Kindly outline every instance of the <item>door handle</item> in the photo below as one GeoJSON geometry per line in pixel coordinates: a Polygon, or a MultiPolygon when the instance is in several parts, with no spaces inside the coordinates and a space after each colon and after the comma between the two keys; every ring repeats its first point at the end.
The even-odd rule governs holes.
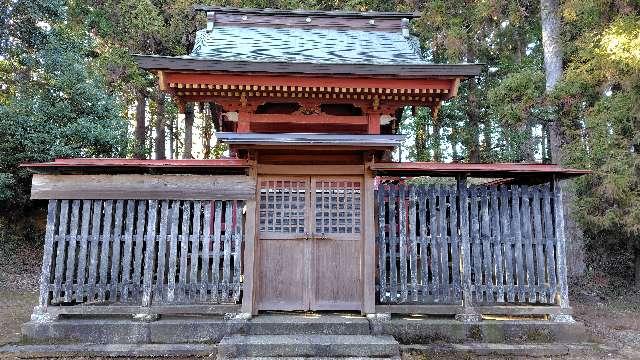
{"type": "Polygon", "coordinates": [[[306,241],[310,239],[310,234],[307,232],[303,234],[305,235],[303,236],[296,237],[296,240],[304,240],[306,241]]]}

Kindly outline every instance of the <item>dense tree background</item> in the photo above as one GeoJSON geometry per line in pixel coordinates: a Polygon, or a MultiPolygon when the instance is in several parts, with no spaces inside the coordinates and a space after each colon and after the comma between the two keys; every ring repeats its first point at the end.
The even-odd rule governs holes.
{"type": "Polygon", "coordinates": [[[194,1],[190,0],[34,0],[0,0],[0,210],[3,236],[25,237],[34,207],[28,200],[29,174],[17,167],[19,163],[74,156],[126,156],[142,158],[219,157],[223,149],[211,143],[219,110],[214,104],[189,104],[185,115],[179,115],[175,104],[157,91],[155,78],[137,68],[130,54],[186,55],[192,47],[196,30],[204,26],[203,17],[190,10],[194,4],[254,7],[396,11],[422,11],[422,17],[413,22],[413,32],[420,40],[425,58],[435,62],[477,62],[487,64],[481,76],[463,83],[457,98],[444,104],[434,119],[429,108],[405,109],[401,131],[412,135],[401,153],[405,160],[477,162],[553,162],[593,170],[593,175],[583,177],[568,185],[572,217],[580,230],[572,233],[582,239],[587,253],[587,275],[618,274],[617,282],[640,281],[640,4],[633,0],[498,0],[476,1],[454,0],[281,0],[194,1]],[[192,144],[199,144],[200,153],[193,150],[192,144]],[[193,139],[194,128],[201,138],[193,139]]]}

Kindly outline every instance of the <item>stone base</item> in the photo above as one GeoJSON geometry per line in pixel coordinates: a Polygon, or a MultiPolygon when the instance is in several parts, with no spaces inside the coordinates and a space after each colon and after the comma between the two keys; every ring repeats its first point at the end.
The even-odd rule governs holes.
{"type": "Polygon", "coordinates": [[[247,320],[227,319],[221,316],[213,317],[163,317],[157,321],[147,322],[135,321],[130,318],[109,319],[99,318],[70,318],[47,322],[31,321],[23,325],[22,330],[25,341],[29,343],[75,343],[116,344],[150,343],[168,344],[183,343],[217,343],[225,336],[234,334],[257,335],[321,334],[328,335],[390,335],[403,344],[429,344],[435,342],[461,343],[476,342],[521,344],[528,343],[578,343],[590,340],[582,324],[578,323],[557,322],[538,320],[485,320],[481,322],[467,323],[451,319],[392,317],[384,321],[376,319],[354,316],[326,315],[321,313],[317,316],[291,315],[260,315],[247,320]]]}
{"type": "Polygon", "coordinates": [[[478,314],[468,313],[464,313],[460,314],[456,314],[454,319],[463,323],[474,323],[481,322],[482,320],[482,316],[478,314]]]}

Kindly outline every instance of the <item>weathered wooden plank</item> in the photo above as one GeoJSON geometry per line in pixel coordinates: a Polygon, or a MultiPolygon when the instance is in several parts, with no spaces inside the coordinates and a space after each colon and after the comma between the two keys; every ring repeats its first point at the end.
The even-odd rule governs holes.
{"type": "Polygon", "coordinates": [[[108,280],[107,276],[110,257],[110,250],[112,227],[111,229],[112,224],[113,200],[106,200],[104,206],[104,212],[103,227],[101,237],[102,239],[100,255],[100,270],[99,277],[98,298],[100,301],[104,301],[106,296],[106,292],[108,288],[108,280]]]}
{"type": "MultiPolygon", "coordinates": [[[[376,252],[376,221],[375,185],[375,176],[368,166],[372,163],[366,163],[365,169],[363,186],[361,190],[362,196],[362,216],[363,250],[363,254],[369,254],[369,256],[362,257],[363,269],[362,285],[363,289],[363,300],[362,313],[369,314],[375,313],[376,293],[375,295],[376,277],[376,260],[375,256],[376,252]]],[[[354,183],[353,197],[351,197],[352,205],[352,209],[357,209],[358,202],[356,189],[357,185],[354,183]]]]}
{"type": "Polygon", "coordinates": [[[471,230],[470,239],[472,248],[473,264],[473,279],[476,298],[477,302],[482,302],[484,295],[482,290],[478,286],[483,285],[482,274],[481,242],[480,237],[480,227],[478,187],[473,185],[470,189],[470,216],[471,230]]]}
{"type": "Polygon", "coordinates": [[[567,276],[565,228],[564,218],[563,195],[562,188],[558,180],[555,178],[553,183],[554,189],[554,196],[555,233],[557,246],[556,257],[556,264],[558,276],[559,300],[560,307],[564,309],[569,308],[569,304],[567,276]]]}
{"type": "Polygon", "coordinates": [[[62,200],[60,208],[58,229],[55,243],[56,245],[55,267],[54,282],[54,287],[52,295],[52,302],[61,302],[60,296],[62,281],[64,274],[65,257],[67,228],[69,216],[69,200],[62,200]]]}
{"type": "Polygon", "coordinates": [[[236,205],[234,233],[233,237],[234,241],[233,252],[233,282],[234,286],[233,291],[233,301],[235,302],[239,301],[240,297],[241,283],[240,285],[241,275],[241,251],[243,239],[243,204],[241,200],[235,201],[236,205]]]}
{"type": "Polygon", "coordinates": [[[204,205],[203,215],[202,260],[200,278],[200,301],[204,302],[207,298],[207,293],[209,285],[209,278],[210,266],[209,262],[210,258],[211,229],[211,211],[212,201],[207,201],[204,205]]]}
{"type": "MultiPolygon", "coordinates": [[[[543,248],[544,246],[544,242],[542,224],[542,216],[540,202],[540,187],[536,186],[533,190],[533,221],[535,240],[537,269],[536,274],[536,282],[538,287],[546,287],[546,283],[545,278],[546,274],[545,269],[545,260],[543,248]]],[[[547,291],[538,291],[538,297],[540,302],[545,303],[547,302],[547,291]]]]}
{"type": "Polygon", "coordinates": [[[178,254],[178,231],[180,211],[180,201],[174,200],[171,205],[171,218],[169,255],[167,281],[167,301],[170,303],[175,301],[176,287],[177,260],[178,254]]]}
{"type": "Polygon", "coordinates": [[[240,175],[167,175],[129,174],[107,175],[64,175],[34,174],[32,181],[31,199],[104,199],[185,200],[203,200],[210,199],[213,193],[219,199],[252,199],[255,195],[255,183],[248,176],[240,175]]]}
{"type": "Polygon", "coordinates": [[[514,253],[516,262],[515,275],[517,279],[518,290],[518,302],[526,302],[524,288],[525,283],[524,264],[521,227],[520,214],[520,188],[516,185],[512,185],[511,188],[512,201],[511,205],[512,209],[512,220],[511,224],[515,242],[515,248],[514,253]]]}
{"type": "Polygon", "coordinates": [[[48,204],[47,222],[45,234],[45,241],[42,264],[41,270],[40,283],[39,305],[40,311],[45,311],[49,303],[49,285],[51,277],[51,272],[52,256],[55,230],[58,214],[58,200],[50,200],[48,204]]]}
{"type": "Polygon", "coordinates": [[[466,180],[459,178],[458,183],[460,222],[461,248],[462,274],[462,287],[463,303],[465,307],[470,307],[473,303],[472,288],[471,265],[469,226],[469,190],[466,184],[466,180]]]}
{"type": "Polygon", "coordinates": [[[133,255],[133,245],[134,221],[136,206],[136,200],[127,200],[126,220],[124,238],[124,248],[122,249],[123,257],[122,261],[121,294],[121,298],[123,302],[128,301],[131,289],[130,285],[131,283],[131,266],[133,255]]]}
{"type": "Polygon", "coordinates": [[[184,301],[186,298],[186,293],[188,285],[187,271],[188,257],[188,244],[190,236],[191,212],[192,201],[184,201],[182,204],[182,231],[180,239],[180,253],[179,272],[179,276],[177,285],[178,297],[180,301],[184,301]]]}
{"type": "Polygon", "coordinates": [[[142,306],[146,307],[151,305],[153,285],[154,265],[154,259],[156,236],[157,234],[156,229],[158,201],[156,200],[149,200],[149,204],[147,214],[147,226],[145,240],[145,252],[143,280],[142,306]]]}
{"type": "Polygon", "coordinates": [[[552,196],[549,185],[547,183],[543,189],[543,208],[544,228],[546,240],[545,250],[546,260],[547,280],[549,288],[549,303],[556,303],[557,288],[555,250],[555,242],[552,212],[550,201],[552,196]]]}
{"type": "Polygon", "coordinates": [[[447,191],[446,187],[438,187],[438,237],[440,254],[439,259],[439,264],[441,271],[442,301],[449,303],[450,300],[449,272],[449,243],[447,231],[447,202],[446,197],[447,191]]]}
{"type": "MultiPolygon", "coordinates": [[[[248,314],[257,315],[256,297],[254,289],[255,289],[259,280],[255,275],[257,264],[256,260],[257,248],[256,244],[257,240],[256,231],[257,227],[256,204],[256,200],[248,200],[246,206],[245,229],[245,245],[243,257],[243,267],[244,275],[242,299],[242,306],[241,311],[248,314]]],[[[208,218],[211,223],[211,214],[208,218]]],[[[211,239],[210,234],[208,239],[211,239]]]]}
{"type": "Polygon", "coordinates": [[[483,277],[483,282],[490,290],[485,293],[487,303],[488,302],[495,302],[495,295],[493,289],[494,280],[493,279],[493,266],[491,244],[491,239],[489,215],[489,198],[488,187],[484,186],[481,189],[481,208],[480,212],[482,225],[481,226],[481,239],[482,255],[483,277]]]}
{"type": "Polygon", "coordinates": [[[409,253],[409,267],[408,272],[411,278],[411,301],[418,301],[418,275],[419,271],[417,267],[417,253],[418,249],[417,240],[417,231],[416,226],[417,222],[416,209],[416,202],[417,198],[415,186],[409,186],[409,218],[408,224],[409,240],[407,244],[407,250],[409,253]]]}
{"type": "Polygon", "coordinates": [[[493,283],[495,286],[495,300],[498,302],[504,302],[504,282],[503,259],[503,253],[502,234],[500,226],[499,195],[498,190],[496,186],[491,186],[491,213],[490,215],[491,221],[493,249],[494,253],[493,263],[495,266],[495,279],[493,283]]]}
{"type": "Polygon", "coordinates": [[[513,292],[514,274],[512,240],[512,234],[510,224],[510,218],[509,193],[507,186],[503,185],[500,189],[500,214],[502,238],[504,245],[504,259],[505,265],[504,269],[505,275],[505,281],[503,286],[505,287],[508,302],[515,302],[515,293],[513,292]]]}
{"type": "Polygon", "coordinates": [[[450,254],[451,252],[451,274],[452,282],[451,286],[452,290],[452,302],[456,302],[460,300],[460,290],[461,286],[460,269],[459,239],[458,200],[458,195],[457,188],[453,187],[449,189],[450,219],[450,228],[451,233],[450,237],[451,247],[450,254]]]}
{"type": "Polygon", "coordinates": [[[191,246],[191,250],[189,258],[190,267],[189,284],[188,288],[189,294],[189,299],[195,300],[196,298],[199,287],[198,276],[199,254],[200,255],[199,247],[201,240],[201,226],[202,204],[200,201],[193,201],[193,218],[192,233],[190,237],[191,246]]]}
{"type": "Polygon", "coordinates": [[[407,276],[407,220],[406,187],[407,186],[401,185],[398,188],[398,206],[399,244],[400,278],[400,302],[406,302],[408,293],[407,284],[408,279],[407,276]]]}
{"type": "Polygon", "coordinates": [[[442,290],[440,286],[441,283],[440,278],[440,250],[437,239],[438,235],[438,222],[436,200],[437,186],[430,186],[428,191],[429,203],[429,232],[430,234],[429,239],[431,254],[429,264],[432,274],[432,278],[431,285],[434,290],[431,292],[434,298],[434,302],[439,302],[442,296],[442,290]]]}
{"type": "Polygon", "coordinates": [[[111,258],[111,267],[109,285],[109,300],[116,301],[117,299],[119,281],[120,265],[121,255],[120,257],[121,247],[122,229],[124,216],[123,212],[124,206],[124,201],[119,199],[116,203],[115,220],[113,234],[113,238],[111,258]]]}
{"type": "Polygon", "coordinates": [[[386,207],[386,201],[387,191],[385,186],[381,185],[378,188],[377,196],[378,214],[378,250],[379,262],[378,266],[379,276],[379,298],[380,302],[386,302],[388,299],[386,295],[387,291],[387,284],[386,261],[389,249],[387,248],[386,227],[385,215],[386,207]]]}
{"type": "Polygon", "coordinates": [[[157,301],[162,301],[165,297],[166,292],[165,287],[166,258],[167,236],[167,228],[174,219],[169,217],[169,200],[164,200],[160,202],[160,216],[158,240],[157,262],[156,273],[154,302],[157,301]]]}
{"type": "Polygon", "coordinates": [[[396,216],[396,206],[397,186],[391,184],[389,187],[389,260],[390,264],[389,275],[389,294],[390,298],[389,301],[393,303],[398,301],[398,282],[397,259],[397,248],[396,246],[398,241],[397,237],[396,216]]]}
{"type": "Polygon", "coordinates": [[[531,224],[532,220],[529,199],[530,194],[528,186],[524,185],[521,188],[522,197],[521,214],[522,232],[523,244],[525,255],[526,272],[525,276],[527,285],[529,286],[530,292],[526,296],[529,302],[537,302],[537,294],[535,291],[535,268],[533,256],[533,248],[532,229],[531,224]]]}
{"type": "Polygon", "coordinates": [[[143,249],[145,238],[145,231],[147,215],[147,201],[142,200],[138,201],[137,214],[135,243],[134,272],[132,281],[131,281],[134,292],[136,300],[140,295],[140,285],[142,281],[143,257],[143,249]]]}
{"type": "Polygon", "coordinates": [[[233,229],[233,201],[225,201],[225,227],[223,251],[223,268],[222,291],[222,302],[229,302],[229,285],[231,282],[231,252],[233,229]]]}
{"type": "Polygon", "coordinates": [[[212,293],[212,302],[218,302],[220,298],[220,261],[221,239],[222,213],[222,201],[216,199],[215,203],[214,222],[213,251],[212,262],[212,282],[213,286],[212,293]]]}
{"type": "Polygon", "coordinates": [[[424,302],[429,302],[434,300],[430,293],[429,284],[429,253],[428,249],[427,218],[427,191],[425,186],[420,186],[418,194],[419,211],[418,211],[420,226],[420,263],[421,279],[422,289],[421,287],[422,295],[421,300],[424,302]]]}
{"type": "MultiPolygon", "coordinates": [[[[87,273],[86,265],[87,253],[89,242],[89,227],[91,218],[92,200],[82,200],[82,215],[80,235],[80,246],[77,259],[77,270],[76,279],[77,285],[80,289],[84,288],[85,280],[87,273]]],[[[84,301],[84,290],[77,290],[75,296],[76,302],[80,303],[84,301]]]]}
{"type": "Polygon", "coordinates": [[[66,277],[64,291],[65,292],[64,299],[65,302],[70,302],[73,298],[73,290],[72,290],[74,281],[75,269],[76,251],[78,236],[78,230],[79,213],[80,201],[76,200],[72,202],[71,219],[69,229],[66,270],[66,277]]]}
{"type": "Polygon", "coordinates": [[[225,304],[221,305],[213,304],[204,304],[200,305],[188,304],[181,304],[177,305],[152,305],[149,307],[144,307],[129,305],[99,305],[95,306],[89,305],[50,307],[48,312],[59,315],[118,315],[141,314],[181,315],[223,315],[231,313],[237,313],[240,309],[240,305],[236,304],[225,304]]]}
{"type": "Polygon", "coordinates": [[[91,248],[89,266],[88,280],[87,282],[88,286],[87,301],[93,301],[95,297],[95,292],[98,267],[98,254],[99,248],[98,248],[100,236],[100,228],[102,220],[102,209],[103,201],[99,200],[95,200],[93,203],[92,222],[91,239],[91,248]]]}

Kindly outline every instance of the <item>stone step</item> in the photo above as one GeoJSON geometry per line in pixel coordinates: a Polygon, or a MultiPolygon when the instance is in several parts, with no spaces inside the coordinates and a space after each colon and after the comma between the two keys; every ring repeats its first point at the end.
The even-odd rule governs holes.
{"type": "Polygon", "coordinates": [[[91,358],[95,357],[102,358],[158,358],[169,357],[192,358],[210,358],[216,354],[218,347],[214,344],[93,344],[81,343],[79,344],[58,344],[20,345],[16,344],[0,346],[0,359],[9,358],[37,358],[91,358]]]}
{"type": "Polygon", "coordinates": [[[294,335],[231,335],[223,338],[218,347],[218,359],[265,357],[281,357],[351,358],[365,358],[369,357],[380,358],[392,358],[400,356],[400,348],[398,342],[390,336],[356,335],[307,335],[298,334],[294,335]]]}
{"type": "Polygon", "coordinates": [[[245,328],[245,334],[250,335],[286,335],[295,334],[308,335],[312,334],[325,335],[370,335],[370,329],[369,322],[366,318],[358,316],[327,315],[311,316],[289,315],[263,315],[252,318],[247,324],[245,328]]]}

